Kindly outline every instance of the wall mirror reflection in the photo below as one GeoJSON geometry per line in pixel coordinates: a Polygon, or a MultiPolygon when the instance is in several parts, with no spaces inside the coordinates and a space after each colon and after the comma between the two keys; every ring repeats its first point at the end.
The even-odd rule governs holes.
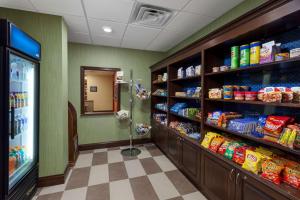
{"type": "Polygon", "coordinates": [[[119,109],[120,95],[119,88],[118,84],[115,83],[116,79],[116,73],[121,70],[118,68],[114,68],[92,67],[82,66],[81,69],[81,115],[93,115],[112,114],[118,111],[119,109]]]}

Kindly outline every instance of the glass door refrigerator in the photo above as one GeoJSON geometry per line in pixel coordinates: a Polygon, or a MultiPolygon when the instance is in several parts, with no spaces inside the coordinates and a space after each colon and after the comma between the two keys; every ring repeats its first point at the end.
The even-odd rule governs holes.
{"type": "Polygon", "coordinates": [[[1,194],[0,199],[19,200],[25,200],[30,199],[36,190],[36,186],[38,178],[38,144],[39,122],[39,63],[41,55],[41,47],[39,43],[12,23],[6,20],[0,19],[0,174],[0,192],[1,194]]]}

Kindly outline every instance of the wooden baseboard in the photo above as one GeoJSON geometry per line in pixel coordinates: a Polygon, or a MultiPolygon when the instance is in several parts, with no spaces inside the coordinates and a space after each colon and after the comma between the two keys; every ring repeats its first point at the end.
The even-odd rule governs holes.
{"type": "MultiPolygon", "coordinates": [[[[119,141],[115,141],[109,142],[99,143],[83,144],[79,145],[79,151],[92,150],[94,149],[107,148],[115,147],[129,145],[129,140],[121,140],[119,141]]],[[[134,139],[133,142],[134,146],[136,144],[142,144],[151,142],[151,138],[145,138],[141,139],[134,139]]]]}
{"type": "Polygon", "coordinates": [[[55,185],[64,184],[67,177],[70,171],[71,166],[69,165],[67,165],[63,174],[54,175],[50,176],[43,177],[39,177],[38,182],[38,187],[46,187],[55,185]]]}

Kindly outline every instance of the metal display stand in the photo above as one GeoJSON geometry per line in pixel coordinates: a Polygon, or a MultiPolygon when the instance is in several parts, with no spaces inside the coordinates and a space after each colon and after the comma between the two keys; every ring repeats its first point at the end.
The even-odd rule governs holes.
{"type": "Polygon", "coordinates": [[[133,77],[133,70],[130,70],[130,77],[129,88],[130,86],[129,95],[129,136],[130,144],[129,148],[123,149],[121,152],[121,154],[125,156],[132,157],[139,155],[141,152],[141,150],[137,148],[133,147],[133,136],[132,132],[133,120],[132,112],[133,112],[133,77]]]}

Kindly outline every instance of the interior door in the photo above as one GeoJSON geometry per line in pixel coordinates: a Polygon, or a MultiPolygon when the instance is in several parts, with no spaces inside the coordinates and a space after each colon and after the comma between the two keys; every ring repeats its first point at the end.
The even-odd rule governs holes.
{"type": "Polygon", "coordinates": [[[9,68],[10,72],[9,77],[9,132],[9,156],[8,154],[9,162],[9,189],[13,188],[33,167],[37,161],[37,117],[38,113],[37,106],[38,103],[37,98],[37,93],[38,89],[37,78],[38,65],[29,59],[17,54],[10,52],[9,55],[9,68]]]}

